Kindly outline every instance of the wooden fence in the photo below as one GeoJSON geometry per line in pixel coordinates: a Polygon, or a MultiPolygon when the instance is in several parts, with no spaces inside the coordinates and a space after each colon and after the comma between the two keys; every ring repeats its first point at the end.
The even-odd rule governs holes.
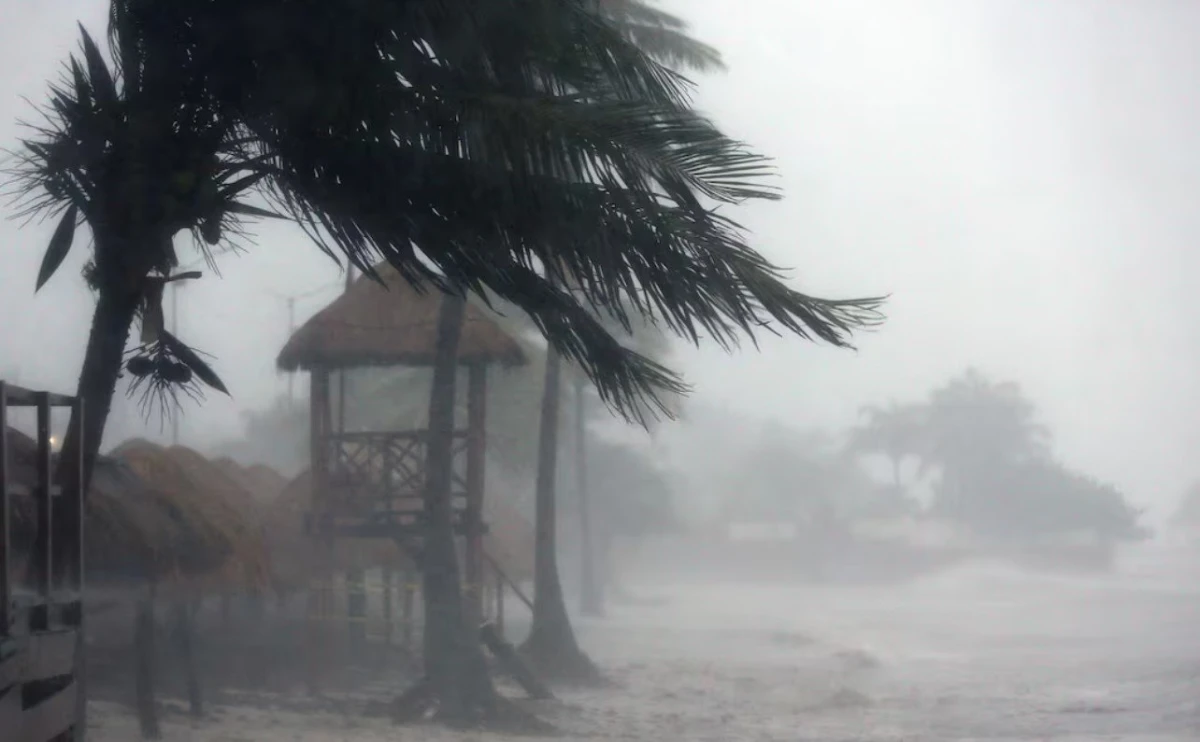
{"type": "Polygon", "coordinates": [[[76,426],[82,423],[82,404],[74,398],[23,389],[0,381],[0,737],[6,742],[44,742],[82,739],[85,726],[85,698],[81,682],[83,622],[83,509],[81,481],[54,483],[50,410],[55,407],[71,408],[76,426]],[[22,407],[37,410],[36,453],[31,484],[28,461],[16,467],[9,454],[9,410],[22,407]],[[17,498],[32,498],[34,520],[31,539],[14,539],[19,524],[15,522],[17,498]],[[13,540],[31,543],[31,553],[18,563],[13,540]],[[26,564],[25,574],[17,574],[17,563],[26,564]]]}

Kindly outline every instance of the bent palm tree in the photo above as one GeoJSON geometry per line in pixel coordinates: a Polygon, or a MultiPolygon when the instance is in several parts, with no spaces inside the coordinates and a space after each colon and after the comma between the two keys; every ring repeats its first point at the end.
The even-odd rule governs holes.
{"type": "MultiPolygon", "coordinates": [[[[597,669],[578,644],[565,603],[557,561],[557,455],[559,444],[562,364],[558,353],[553,347],[548,350],[539,431],[539,450],[536,483],[536,528],[534,608],[530,632],[521,649],[545,674],[577,682],[597,682],[601,678],[597,669]]],[[[640,0],[601,0],[596,6],[601,16],[613,23],[626,39],[651,57],[665,64],[697,70],[724,69],[719,52],[687,35],[688,26],[681,18],[657,9],[640,0]]],[[[583,613],[598,616],[601,612],[600,582],[596,579],[587,488],[585,429],[582,416],[583,383],[580,378],[574,386],[578,406],[573,418],[581,535],[581,593],[583,613]]],[[[633,336],[610,326],[615,335],[633,336]]]]}
{"type": "MultiPolygon", "coordinates": [[[[320,248],[368,272],[383,257],[408,280],[457,292],[490,290],[522,307],[559,352],[581,364],[607,401],[629,414],[659,389],[682,389],[672,372],[622,347],[590,310],[599,310],[627,326],[631,311],[650,315],[693,342],[705,336],[727,346],[768,324],[844,346],[851,331],[875,320],[877,300],[822,301],[785,287],[778,270],[747,246],[739,225],[704,205],[778,196],[758,182],[769,165],[687,108],[688,83],[645,55],[587,0],[365,0],[350,5],[312,0],[112,0],[110,30],[114,59],[109,64],[85,31],[82,59],[72,59],[67,79],[53,89],[45,123],[24,144],[16,172],[32,209],[61,215],[38,281],[45,282],[64,259],[80,219],[92,232],[88,277],[98,296],[78,390],[88,410],[81,437],[68,436],[60,461],[66,477],[82,445],[85,482],[89,479],[134,320],[142,314],[146,361],[130,368],[164,388],[194,377],[220,388],[220,382],[189,348],[156,326],[161,287],[178,264],[173,238],[189,230],[204,249],[237,234],[243,220],[270,214],[244,201],[256,193],[304,228],[320,248]],[[561,289],[563,271],[573,276],[576,292],[561,289]]],[[[489,708],[491,695],[459,681],[460,698],[444,705],[470,715],[489,708]]]]}

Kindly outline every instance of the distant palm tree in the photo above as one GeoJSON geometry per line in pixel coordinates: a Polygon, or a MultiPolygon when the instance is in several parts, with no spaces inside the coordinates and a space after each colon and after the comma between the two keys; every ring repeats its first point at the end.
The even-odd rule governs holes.
{"type": "Polygon", "coordinates": [[[937,505],[953,512],[969,507],[969,500],[985,490],[989,479],[1015,465],[1046,459],[1049,455],[1050,432],[1038,420],[1035,406],[1015,382],[993,382],[972,368],[932,393],[926,406],[924,448],[921,455],[923,467],[937,467],[943,474],[937,505]]]}
{"type": "Polygon", "coordinates": [[[903,405],[893,401],[886,406],[870,405],[860,411],[866,418],[865,423],[852,429],[847,444],[848,452],[856,454],[880,454],[888,459],[892,470],[892,485],[898,493],[904,489],[902,471],[904,462],[911,457],[920,457],[926,432],[924,425],[924,409],[915,405],[903,405]]]}

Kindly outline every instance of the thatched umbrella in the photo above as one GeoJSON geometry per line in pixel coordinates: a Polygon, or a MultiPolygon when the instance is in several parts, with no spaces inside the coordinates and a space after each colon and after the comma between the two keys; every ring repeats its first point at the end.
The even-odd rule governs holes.
{"type": "Polygon", "coordinates": [[[260,588],[268,582],[269,563],[261,528],[252,496],[217,467],[195,452],[181,447],[164,448],[144,440],[136,439],[122,444],[111,453],[113,457],[123,462],[153,487],[166,494],[180,510],[189,513],[196,521],[225,536],[230,545],[228,557],[220,569],[195,582],[201,588],[208,586],[260,588]]]}
{"type": "MultiPolygon", "coordinates": [[[[180,488],[158,487],[128,462],[119,458],[98,457],[84,514],[85,560],[88,582],[124,588],[136,584],[147,588],[137,602],[135,618],[135,682],[139,716],[145,729],[158,728],[154,699],[154,589],[157,584],[189,588],[227,566],[234,555],[248,551],[240,543],[244,536],[227,515],[198,505],[194,497],[180,497],[180,488]]],[[[9,475],[19,488],[29,489],[36,480],[37,443],[11,428],[8,435],[9,475]]],[[[200,714],[200,685],[192,658],[190,613],[184,601],[176,601],[177,640],[183,653],[193,713],[200,714]]],[[[32,497],[13,497],[15,552],[20,553],[31,544],[37,512],[32,497]]]]}
{"type": "MultiPolygon", "coordinates": [[[[192,714],[198,716],[203,712],[200,685],[193,658],[192,637],[194,631],[191,602],[210,590],[220,592],[223,617],[229,618],[229,588],[244,588],[256,593],[269,583],[269,561],[262,532],[261,517],[253,496],[215,465],[194,451],[178,446],[167,449],[141,439],[128,441],[114,450],[113,455],[157,489],[165,493],[173,504],[213,531],[225,535],[230,546],[226,558],[218,568],[189,580],[185,594],[175,596],[176,643],[183,657],[192,714]]],[[[138,607],[138,656],[145,667],[139,670],[139,695],[147,725],[153,715],[152,646],[152,597],[138,607]]]]}
{"type": "MultiPolygon", "coordinates": [[[[101,456],[97,461],[85,513],[85,562],[89,582],[103,584],[125,584],[180,575],[195,575],[216,569],[225,562],[234,547],[228,535],[176,503],[168,493],[151,486],[123,461],[101,456]]],[[[36,482],[36,442],[10,427],[8,434],[9,475],[19,495],[12,499],[14,518],[13,538],[14,554],[24,553],[32,542],[36,515],[33,498],[19,496],[36,482]]]]}
{"type": "Polygon", "coordinates": [[[275,500],[289,484],[289,480],[284,476],[274,469],[264,464],[255,464],[244,466],[228,457],[222,457],[213,462],[251,494],[256,502],[265,507],[275,500]]]}

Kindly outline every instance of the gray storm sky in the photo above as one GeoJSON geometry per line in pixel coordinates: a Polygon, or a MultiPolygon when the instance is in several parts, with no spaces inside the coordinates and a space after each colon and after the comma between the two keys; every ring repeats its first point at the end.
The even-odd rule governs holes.
{"type": "MultiPolygon", "coordinates": [[[[762,251],[794,272],[797,287],[824,295],[892,294],[888,323],[852,353],[814,347],[794,339],[764,338],[760,352],[684,351],[679,362],[700,397],[804,425],[847,426],[862,403],[914,397],[969,365],[1023,383],[1055,432],[1058,450],[1067,462],[1125,487],[1133,499],[1162,511],[1200,470],[1192,453],[1200,442],[1197,324],[1190,295],[1200,223],[1194,204],[1200,183],[1200,68],[1200,3],[1165,0],[812,0],[689,0],[672,5],[693,22],[696,34],[722,49],[732,70],[703,80],[699,102],[730,132],[777,158],[787,199],[738,212],[762,251]]],[[[325,289],[296,303],[301,320],[336,293],[337,270],[292,228],[262,227],[250,253],[222,260],[223,279],[208,278],[181,291],[180,335],[210,353],[235,395],[186,412],[184,440],[205,441],[236,429],[239,409],[263,403],[286,387],[272,363],[287,330],[285,295],[325,289]]],[[[52,225],[20,225],[0,222],[0,315],[0,375],[18,368],[25,383],[70,389],[78,371],[91,303],[77,272],[84,251],[35,300],[31,286],[52,225]]],[[[17,119],[35,116],[22,95],[37,101],[77,39],[77,18],[101,37],[106,4],[100,0],[0,1],[0,143],[15,144],[17,119]]],[[[114,413],[114,431],[129,435],[143,425],[126,402],[114,413]]]]}

